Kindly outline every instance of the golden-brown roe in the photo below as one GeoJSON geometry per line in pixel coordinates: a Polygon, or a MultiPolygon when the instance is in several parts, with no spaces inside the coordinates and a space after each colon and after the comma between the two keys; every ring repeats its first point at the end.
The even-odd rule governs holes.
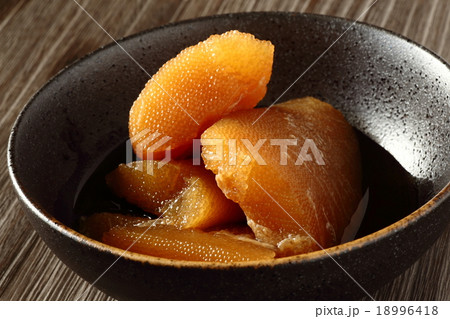
{"type": "Polygon", "coordinates": [[[107,184],[116,195],[141,208],[146,211],[162,217],[158,223],[162,223],[175,226],[179,228],[198,228],[203,229],[211,227],[245,220],[245,216],[239,206],[231,200],[227,199],[217,185],[213,174],[202,166],[193,165],[191,160],[174,160],[161,166],[161,162],[155,161],[140,161],[121,165],[106,177],[107,184]]]}
{"type": "Polygon", "coordinates": [[[247,239],[243,240],[230,235],[216,232],[206,232],[196,229],[186,229],[180,230],[171,226],[150,224],[149,226],[129,226],[114,228],[107,232],[103,236],[103,242],[116,247],[151,256],[191,261],[221,262],[223,263],[271,259],[275,257],[275,252],[266,246],[261,244],[254,240],[247,239]]]}
{"type": "Polygon", "coordinates": [[[214,124],[203,133],[202,140],[216,140],[220,145],[208,144],[203,146],[202,154],[206,167],[215,173],[218,185],[225,195],[240,205],[246,214],[249,226],[253,229],[257,239],[278,246],[280,256],[303,253],[339,244],[343,231],[356,209],[361,196],[361,167],[358,143],[354,131],[340,112],[328,104],[313,98],[304,98],[289,101],[273,107],[267,111],[263,109],[253,109],[230,114],[214,124]],[[263,141],[258,150],[259,158],[250,152],[248,147],[243,143],[245,138],[253,147],[263,141]],[[218,147],[223,147],[224,156],[220,159],[214,158],[218,147]],[[283,152],[278,142],[291,142],[283,152]],[[306,152],[301,153],[306,144],[306,152]]]}
{"type": "Polygon", "coordinates": [[[264,96],[271,76],[274,48],[270,41],[260,41],[250,34],[237,31],[230,31],[220,35],[213,35],[206,40],[183,50],[174,58],[165,63],[155,75],[148,82],[131,108],[129,119],[129,131],[135,153],[142,159],[163,159],[166,148],[171,150],[173,159],[189,151],[193,139],[199,137],[203,130],[225,115],[238,110],[253,108],[264,96]],[[163,146],[156,143],[163,137],[171,137],[163,146]]]}

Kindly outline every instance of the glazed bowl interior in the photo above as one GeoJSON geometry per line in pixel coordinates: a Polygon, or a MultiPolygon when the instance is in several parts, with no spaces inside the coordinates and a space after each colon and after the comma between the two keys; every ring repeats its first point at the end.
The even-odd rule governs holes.
{"type": "Polygon", "coordinates": [[[413,43],[384,30],[358,23],[351,27],[352,21],[323,16],[282,13],[252,13],[203,18],[151,30],[120,41],[120,46],[112,44],[84,58],[61,72],[36,94],[21,114],[11,136],[9,156],[12,174],[17,187],[29,203],[49,220],[74,228],[79,217],[74,209],[79,195],[86,182],[107,156],[128,138],[127,121],[130,107],[149,78],[164,63],[184,48],[205,39],[210,35],[234,29],[252,33],[258,38],[272,41],[275,46],[273,73],[266,96],[260,105],[267,106],[276,100],[283,101],[296,97],[313,96],[330,103],[341,111],[358,132],[363,155],[365,184],[370,190],[369,209],[358,237],[377,231],[398,221],[426,203],[445,188],[450,179],[449,157],[450,153],[450,118],[449,97],[450,73],[448,65],[436,56],[413,43]],[[330,49],[329,47],[347,28],[351,28],[330,49]],[[129,53],[139,64],[135,63],[123,50],[129,53]]]}

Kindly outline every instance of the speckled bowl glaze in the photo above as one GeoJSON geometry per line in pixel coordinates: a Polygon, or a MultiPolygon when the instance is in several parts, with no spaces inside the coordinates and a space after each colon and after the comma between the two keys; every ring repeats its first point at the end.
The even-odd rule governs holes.
{"type": "Polygon", "coordinates": [[[59,258],[81,276],[116,299],[354,299],[365,295],[361,287],[370,293],[403,272],[435,241],[449,221],[450,139],[450,71],[447,63],[422,47],[385,30],[364,24],[333,17],[291,13],[242,13],[202,18],[165,26],[138,34],[120,41],[121,45],[151,74],[185,47],[206,39],[209,35],[235,29],[255,34],[258,38],[271,40],[276,47],[273,74],[263,105],[269,105],[306,70],[308,70],[280,100],[309,95],[318,97],[336,106],[358,130],[388,151],[413,179],[418,191],[418,209],[390,225],[354,241],[322,251],[268,262],[224,264],[174,261],[127,252],[120,258],[122,251],[87,238],[69,227],[73,222],[73,207],[81,187],[105,156],[127,138],[127,118],[130,107],[149,77],[115,44],[109,45],[84,58],[62,71],[34,96],[20,115],[11,134],[8,157],[11,178],[30,220],[40,235],[59,258]],[[314,64],[316,59],[348,28],[348,32],[314,64]]]}

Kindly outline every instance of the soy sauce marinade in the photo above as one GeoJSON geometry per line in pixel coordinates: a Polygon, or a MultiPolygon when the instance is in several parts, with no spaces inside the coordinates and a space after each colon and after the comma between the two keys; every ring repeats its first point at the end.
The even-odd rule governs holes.
{"type": "MultiPolygon", "coordinates": [[[[363,175],[363,190],[369,188],[369,202],[364,220],[356,237],[361,237],[383,228],[397,221],[411,213],[419,207],[417,185],[414,179],[389,153],[380,146],[361,133],[357,132],[362,157],[363,175]]],[[[156,219],[156,216],[137,207],[114,195],[106,185],[105,176],[120,164],[126,162],[126,144],[123,143],[108,155],[105,159],[97,168],[83,187],[77,199],[74,211],[78,219],[100,212],[119,213],[134,216],[145,216],[156,219]]]]}
{"type": "Polygon", "coordinates": [[[121,164],[126,162],[126,158],[127,146],[125,142],[111,152],[96,169],[84,185],[77,199],[74,210],[76,215],[80,218],[100,212],[104,212],[117,213],[134,216],[144,216],[152,218],[156,218],[156,215],[154,215],[149,212],[144,211],[138,207],[129,203],[125,200],[113,194],[106,184],[105,180],[105,176],[116,168],[121,164]]]}

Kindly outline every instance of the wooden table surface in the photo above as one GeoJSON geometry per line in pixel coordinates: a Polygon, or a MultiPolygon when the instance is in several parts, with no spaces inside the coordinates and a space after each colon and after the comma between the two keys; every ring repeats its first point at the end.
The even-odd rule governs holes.
{"type": "MultiPolygon", "coordinates": [[[[113,300],[80,278],[56,258],[34,231],[26,219],[12,188],[6,165],[7,138],[14,121],[22,108],[32,95],[61,68],[99,47],[111,42],[107,34],[72,0],[0,0],[0,37],[1,41],[0,60],[0,283],[0,300],[71,300],[86,290],[85,300],[113,300]]],[[[130,0],[78,0],[79,4],[106,30],[116,39],[147,29],[171,22],[198,17],[223,13],[249,11],[296,11],[332,15],[356,19],[375,0],[231,0],[227,1],[213,0],[130,0]]],[[[450,0],[379,0],[361,20],[399,33],[425,46],[450,62],[450,0]]],[[[398,278],[375,293],[376,300],[450,300],[450,227],[447,230],[429,251],[408,270],[398,278]]]]}

